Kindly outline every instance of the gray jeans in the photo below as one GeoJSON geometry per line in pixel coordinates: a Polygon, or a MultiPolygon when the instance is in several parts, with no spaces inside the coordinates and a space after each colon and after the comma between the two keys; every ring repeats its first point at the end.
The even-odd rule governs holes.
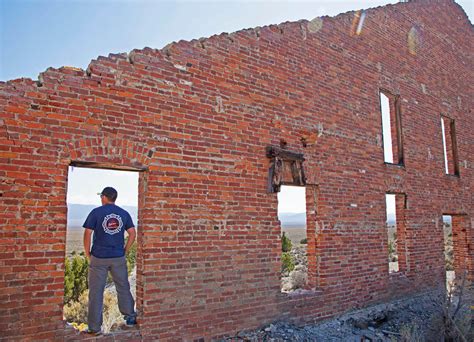
{"type": "Polygon", "coordinates": [[[91,256],[88,275],[89,289],[88,316],[88,329],[95,331],[100,331],[102,325],[103,297],[108,271],[110,271],[116,287],[119,309],[124,316],[135,317],[136,315],[134,308],[135,303],[130,291],[130,287],[128,279],[127,265],[125,257],[113,258],[98,258],[91,256]]]}

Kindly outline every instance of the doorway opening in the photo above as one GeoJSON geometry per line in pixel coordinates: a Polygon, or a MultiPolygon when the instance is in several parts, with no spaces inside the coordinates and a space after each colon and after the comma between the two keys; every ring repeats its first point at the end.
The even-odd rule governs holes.
{"type": "Polygon", "coordinates": [[[386,194],[386,213],[387,221],[386,219],[387,235],[388,257],[389,273],[399,272],[399,262],[397,232],[397,226],[396,199],[396,194],[386,194]]]}
{"type": "MultiPolygon", "coordinates": [[[[65,268],[64,295],[63,317],[68,324],[81,331],[87,329],[88,279],[89,260],[85,257],[84,234],[83,226],[89,213],[95,208],[102,206],[99,194],[106,187],[114,187],[118,193],[116,204],[130,214],[135,230],[139,230],[138,215],[138,188],[139,172],[100,168],[94,168],[70,166],[68,172],[67,197],[67,222],[65,268]]],[[[102,331],[106,333],[119,329],[125,322],[119,310],[115,285],[109,271],[107,278],[104,294],[102,331]]],[[[136,277],[137,243],[135,242],[126,254],[127,267],[131,293],[136,302],[136,277]]],[[[128,240],[128,233],[125,231],[125,245],[128,240]]],[[[94,241],[94,232],[91,240],[94,241]]]]}
{"type": "Polygon", "coordinates": [[[454,286],[455,279],[454,256],[453,234],[452,223],[452,215],[442,215],[443,226],[444,246],[444,255],[446,275],[446,287],[449,292],[453,290],[454,286]]]}
{"type": "Polygon", "coordinates": [[[401,193],[386,193],[385,197],[386,199],[386,223],[387,243],[388,265],[389,274],[401,272],[402,273],[408,271],[407,256],[406,224],[405,215],[405,211],[407,207],[407,198],[405,194],[401,193]]]}
{"type": "Polygon", "coordinates": [[[282,263],[281,272],[281,291],[286,293],[294,291],[298,289],[304,288],[308,281],[308,269],[307,246],[308,246],[306,216],[306,187],[298,186],[281,186],[281,190],[278,194],[278,215],[281,225],[281,236],[282,252],[281,259],[282,263]]]}

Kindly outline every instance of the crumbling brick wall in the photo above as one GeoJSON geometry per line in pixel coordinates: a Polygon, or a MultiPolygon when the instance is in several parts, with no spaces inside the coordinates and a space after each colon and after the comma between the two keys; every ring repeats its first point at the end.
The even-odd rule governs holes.
{"type": "Polygon", "coordinates": [[[46,70],[37,81],[21,79],[0,83],[0,314],[0,338],[61,340],[66,337],[62,317],[63,283],[66,234],[67,167],[73,163],[93,166],[140,170],[137,302],[140,318],[140,333],[143,339],[173,340],[223,337],[281,318],[304,322],[326,318],[359,306],[431,289],[444,282],[442,213],[463,215],[466,264],[473,271],[473,130],[473,29],[462,9],[451,1],[418,1],[356,12],[223,34],[206,39],[174,43],[159,51],[147,48],[92,60],[86,71],[67,67],[46,70]],[[309,282],[307,292],[289,295],[280,292],[280,224],[277,217],[277,194],[267,192],[269,159],[264,155],[266,146],[279,146],[283,140],[288,151],[305,154],[304,169],[307,179],[309,282]],[[404,166],[383,163],[379,94],[380,88],[400,96],[403,134],[404,166]],[[404,268],[400,273],[388,274],[385,193],[404,193],[404,268]],[[445,175],[440,120],[441,113],[455,120],[460,176],[445,175]]]}

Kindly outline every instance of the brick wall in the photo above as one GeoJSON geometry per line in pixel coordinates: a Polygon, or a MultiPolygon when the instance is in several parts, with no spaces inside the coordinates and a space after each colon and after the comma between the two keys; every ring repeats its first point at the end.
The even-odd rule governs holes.
{"type": "Polygon", "coordinates": [[[0,337],[5,339],[60,340],[70,336],[62,320],[63,282],[66,233],[67,167],[73,162],[86,162],[101,166],[142,170],[139,183],[139,219],[137,287],[140,333],[144,339],[175,340],[211,339],[225,336],[284,317],[303,323],[318,320],[358,307],[442,285],[444,277],[442,213],[463,216],[464,265],[473,273],[473,130],[473,29],[462,9],[451,1],[417,1],[368,10],[359,33],[354,30],[362,13],[349,12],[333,18],[326,17],[223,34],[206,39],[174,43],[161,50],[145,49],[94,59],[86,71],[68,67],[46,70],[37,81],[21,79],[0,83],[0,315],[0,337]],[[283,139],[290,151],[304,154],[307,180],[309,288],[301,294],[280,293],[280,228],[277,216],[277,194],[266,192],[269,161],[265,154],[266,146],[279,146],[283,139]],[[379,89],[400,96],[404,157],[404,166],[385,164],[383,158],[379,89]],[[387,192],[404,194],[405,265],[401,272],[388,274],[385,198],[387,192]],[[460,176],[445,175],[440,114],[455,119],[460,176]]]}

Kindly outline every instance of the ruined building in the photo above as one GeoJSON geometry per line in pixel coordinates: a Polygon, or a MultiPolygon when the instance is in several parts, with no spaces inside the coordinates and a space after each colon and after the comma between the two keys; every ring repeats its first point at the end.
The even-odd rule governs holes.
{"type": "Polygon", "coordinates": [[[122,339],[209,341],[282,318],[301,323],[325,319],[351,309],[433,289],[444,282],[442,215],[452,215],[455,269],[473,279],[474,264],[473,191],[474,146],[473,95],[473,28],[462,8],[450,0],[408,2],[367,10],[222,34],[203,39],[173,43],[160,50],[147,48],[96,59],[84,70],[68,67],[45,70],[37,80],[19,79],[0,83],[0,339],[63,340],[70,336],[62,317],[66,224],[66,194],[68,165],[139,171],[139,218],[137,276],[137,307],[140,315],[139,329],[122,339]],[[280,223],[277,217],[277,191],[282,183],[306,186],[308,253],[308,282],[305,290],[288,294],[280,292],[280,223]],[[385,194],[395,194],[399,252],[399,271],[388,272],[385,194]],[[382,123],[382,102],[389,107],[389,124],[382,123]],[[383,128],[391,133],[391,144],[384,138],[383,128]]]}

